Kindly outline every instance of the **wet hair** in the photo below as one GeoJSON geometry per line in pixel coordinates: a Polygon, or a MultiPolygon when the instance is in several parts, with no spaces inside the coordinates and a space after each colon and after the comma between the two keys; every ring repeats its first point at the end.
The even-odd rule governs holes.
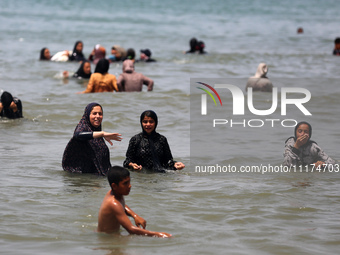
{"type": "Polygon", "coordinates": [[[334,42],[336,44],[340,44],[340,37],[337,37],[334,42]]]}
{"type": "Polygon", "coordinates": [[[155,122],[155,127],[154,131],[155,131],[158,123],[158,119],[157,115],[154,111],[150,110],[146,110],[148,111],[144,111],[141,115],[140,118],[140,123],[142,127],[143,130],[142,122],[145,117],[151,117],[155,122]]]}
{"type": "Polygon", "coordinates": [[[113,166],[108,170],[107,175],[108,180],[110,187],[111,187],[114,182],[117,185],[119,185],[119,181],[120,182],[125,179],[125,178],[130,176],[130,172],[126,169],[120,166],[113,166]]]}
{"type": "Polygon", "coordinates": [[[190,43],[189,41],[190,48],[190,52],[195,52],[196,50],[197,43],[197,39],[195,38],[191,38],[190,43]]]}
{"type": "Polygon", "coordinates": [[[10,107],[11,104],[13,100],[13,96],[9,93],[10,92],[4,91],[1,96],[1,102],[3,105],[3,106],[5,109],[10,107]]]}
{"type": "Polygon", "coordinates": [[[130,60],[135,59],[135,50],[131,48],[130,47],[127,51],[127,59],[132,59],[130,60]]]}
{"type": "Polygon", "coordinates": [[[305,121],[303,121],[299,122],[295,127],[294,134],[295,139],[297,138],[296,133],[300,125],[304,124],[308,125],[309,129],[309,139],[311,138],[312,134],[312,127],[309,123],[305,121]]]}
{"type": "Polygon", "coordinates": [[[40,60],[49,60],[45,57],[44,53],[47,48],[45,47],[41,49],[40,54],[40,60]]]}
{"type": "Polygon", "coordinates": [[[95,69],[95,73],[99,73],[104,74],[108,72],[110,63],[109,62],[106,58],[103,58],[99,60],[97,64],[95,69]]]}

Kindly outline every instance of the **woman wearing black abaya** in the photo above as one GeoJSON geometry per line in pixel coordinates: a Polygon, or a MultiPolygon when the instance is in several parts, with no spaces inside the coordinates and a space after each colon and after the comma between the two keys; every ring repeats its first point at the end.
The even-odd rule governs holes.
{"type": "Polygon", "coordinates": [[[113,145],[112,140],[121,141],[121,135],[117,133],[110,133],[102,131],[102,127],[101,125],[103,117],[103,111],[101,105],[97,103],[92,103],[86,106],[83,116],[75,129],[73,137],[69,142],[66,147],[63,155],[62,164],[64,170],[73,173],[90,173],[100,175],[105,175],[111,166],[110,160],[109,149],[105,143],[104,139],[112,145],[113,145]]]}
{"type": "Polygon", "coordinates": [[[156,128],[158,123],[158,117],[154,111],[149,110],[143,112],[140,117],[140,121],[142,128],[142,132],[132,137],[130,140],[128,149],[126,153],[126,159],[124,162],[124,167],[129,168],[136,170],[141,170],[143,168],[157,172],[163,172],[167,169],[172,170],[181,170],[186,166],[181,162],[174,162],[169,145],[166,138],[162,135],[156,132],[156,128]]]}

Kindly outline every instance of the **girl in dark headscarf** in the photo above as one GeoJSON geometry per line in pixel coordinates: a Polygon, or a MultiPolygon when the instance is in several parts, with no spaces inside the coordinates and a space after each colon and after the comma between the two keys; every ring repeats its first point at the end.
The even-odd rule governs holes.
{"type": "Polygon", "coordinates": [[[73,77],[78,78],[89,79],[92,73],[91,70],[91,65],[89,61],[85,60],[86,61],[83,61],[77,71],[77,72],[74,73],[73,77]]]}
{"type": "MultiPolygon", "coordinates": [[[[89,61],[85,60],[81,62],[81,64],[78,69],[72,76],[73,78],[84,79],[88,79],[90,78],[92,73],[91,70],[91,64],[89,61]]],[[[66,69],[64,72],[63,70],[63,77],[65,78],[69,78],[70,74],[66,69]]]]}
{"type": "Polygon", "coordinates": [[[312,165],[312,164],[316,167],[324,165],[324,164],[331,165],[335,164],[335,161],[331,158],[318,146],[316,142],[310,140],[312,133],[312,127],[308,122],[302,121],[297,124],[294,131],[294,136],[287,139],[285,144],[284,161],[284,165],[288,166],[295,165],[312,165]]]}
{"type": "Polygon", "coordinates": [[[111,140],[121,141],[121,135],[117,133],[109,133],[102,131],[102,126],[101,126],[103,115],[103,111],[101,105],[97,103],[91,103],[86,106],[83,116],[75,129],[73,137],[69,142],[66,147],[63,155],[62,164],[64,170],[73,173],[91,173],[99,175],[105,175],[111,166],[109,149],[105,143],[104,139],[112,145],[111,140]]]}
{"type": "Polygon", "coordinates": [[[136,170],[140,170],[143,168],[157,172],[165,172],[165,169],[174,170],[181,170],[186,166],[182,163],[173,161],[173,159],[169,145],[166,138],[162,135],[156,132],[156,128],[158,123],[158,118],[155,112],[151,110],[143,112],[140,117],[140,121],[142,128],[142,132],[132,137],[130,140],[128,149],[126,153],[126,158],[124,162],[124,167],[129,168],[136,170]]]}
{"type": "Polygon", "coordinates": [[[0,103],[0,117],[6,117],[12,119],[18,118],[22,118],[23,117],[22,112],[22,105],[21,100],[16,97],[13,97],[9,92],[5,91],[4,91],[1,96],[0,103]]]}
{"type": "Polygon", "coordinates": [[[76,41],[72,54],[69,58],[70,61],[81,61],[85,60],[85,58],[82,51],[83,51],[83,42],[81,41],[76,41]]]}

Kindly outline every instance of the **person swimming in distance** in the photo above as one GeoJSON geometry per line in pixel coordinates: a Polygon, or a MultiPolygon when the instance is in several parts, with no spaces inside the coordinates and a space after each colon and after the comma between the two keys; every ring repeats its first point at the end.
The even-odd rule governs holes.
{"type": "Polygon", "coordinates": [[[208,53],[204,50],[205,46],[205,45],[203,41],[199,41],[198,43],[197,41],[197,44],[196,48],[198,53],[201,54],[206,54],[208,53]]]}
{"type": "Polygon", "coordinates": [[[78,92],[78,94],[90,93],[103,92],[111,92],[118,91],[116,76],[112,74],[108,73],[109,68],[110,64],[108,59],[103,58],[98,61],[98,62],[96,66],[95,71],[91,76],[87,86],[86,90],[82,91],[83,92],[78,92]]]}
{"type": "Polygon", "coordinates": [[[92,51],[89,56],[88,60],[92,62],[96,65],[99,61],[101,59],[105,58],[106,54],[106,50],[102,45],[98,44],[97,44],[92,51]]]}
{"type": "Polygon", "coordinates": [[[21,118],[23,117],[22,110],[22,104],[20,99],[16,97],[13,97],[12,94],[6,91],[4,91],[1,96],[0,101],[0,117],[5,117],[11,119],[21,118]]]}
{"type": "Polygon", "coordinates": [[[264,63],[260,63],[254,76],[250,77],[247,82],[246,86],[246,90],[249,87],[253,88],[253,91],[272,92],[273,85],[272,83],[266,75],[267,75],[268,71],[268,66],[264,63]]]}
{"type": "Polygon", "coordinates": [[[334,46],[333,55],[340,56],[340,37],[339,37],[335,39],[334,42],[334,46]]]}
{"type": "Polygon", "coordinates": [[[51,56],[50,51],[48,48],[44,47],[45,48],[42,48],[40,52],[40,56],[39,60],[51,60],[51,56]]]}
{"type": "Polygon", "coordinates": [[[310,139],[312,135],[312,126],[308,122],[302,121],[297,124],[294,131],[294,136],[287,139],[285,143],[284,160],[283,165],[288,166],[310,165],[314,164],[315,167],[323,166],[324,164],[331,165],[335,164],[335,161],[326,154],[317,144],[317,143],[311,140],[310,139]]]}
{"type": "Polygon", "coordinates": [[[187,54],[196,53],[197,49],[197,44],[198,42],[196,38],[191,38],[189,42],[190,49],[187,51],[183,53],[187,54]]]}
{"type": "Polygon", "coordinates": [[[304,32],[303,28],[301,27],[300,26],[297,30],[297,34],[303,34],[304,32]]]}
{"type": "Polygon", "coordinates": [[[109,61],[112,62],[117,62],[122,61],[126,59],[127,54],[126,50],[122,47],[118,45],[115,45],[111,47],[111,54],[108,58],[109,61]]]}
{"type": "Polygon", "coordinates": [[[76,41],[75,45],[74,46],[72,54],[69,57],[69,61],[83,61],[87,59],[84,57],[83,50],[83,42],[81,41],[76,41]]]}
{"type": "Polygon", "coordinates": [[[135,72],[134,67],[134,62],[128,59],[123,62],[123,66],[122,67],[123,73],[119,75],[117,82],[118,90],[120,92],[132,92],[136,91],[138,92],[142,91],[144,85],[148,86],[147,87],[147,91],[152,91],[153,89],[154,81],[141,73],[139,73],[135,72]]]}
{"type": "Polygon", "coordinates": [[[125,60],[132,60],[130,61],[136,62],[135,57],[136,56],[135,51],[133,48],[129,48],[128,50],[127,48],[127,55],[125,60]]]}
{"type": "Polygon", "coordinates": [[[131,188],[130,172],[125,168],[118,166],[112,166],[108,172],[107,176],[111,190],[108,191],[104,198],[99,210],[97,232],[102,232],[110,234],[119,232],[121,225],[131,234],[160,237],[162,238],[171,237],[171,234],[146,230],[146,221],[132,210],[125,202],[124,196],[129,195],[131,188]],[[136,227],[132,224],[128,216],[133,217],[136,227]]]}
{"type": "Polygon", "coordinates": [[[156,132],[156,128],[158,124],[158,118],[155,112],[151,110],[147,110],[142,113],[140,117],[140,123],[142,128],[142,132],[134,136],[130,139],[128,148],[126,154],[126,158],[124,162],[124,167],[134,170],[139,171],[143,169],[150,170],[156,172],[165,172],[166,169],[171,170],[181,170],[186,166],[181,162],[177,162],[173,160],[172,154],[168,143],[166,137],[156,132]]]}
{"type": "MultiPolygon", "coordinates": [[[[82,61],[78,69],[71,77],[79,79],[88,79],[90,78],[92,73],[91,70],[91,63],[87,60],[83,60],[85,61],[82,61]]],[[[70,74],[68,71],[64,71],[63,73],[63,77],[65,78],[69,78],[70,74]]]]}
{"type": "Polygon", "coordinates": [[[141,49],[140,52],[140,57],[139,61],[144,62],[148,62],[148,63],[152,62],[156,62],[156,60],[152,58],[151,59],[152,52],[148,49],[141,49]]]}

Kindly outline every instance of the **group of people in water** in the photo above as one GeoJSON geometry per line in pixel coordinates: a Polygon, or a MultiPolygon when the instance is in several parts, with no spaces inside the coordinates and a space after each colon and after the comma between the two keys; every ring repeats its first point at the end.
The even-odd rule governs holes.
{"type": "MultiPolygon", "coordinates": [[[[102,131],[103,109],[99,103],[94,103],[87,104],[82,117],[75,129],[73,136],[67,145],[64,152],[62,162],[62,166],[65,171],[73,173],[90,173],[105,176],[111,166],[109,151],[105,141],[112,145],[112,141],[121,141],[121,134],[102,131]]],[[[155,112],[151,110],[147,110],[142,113],[140,117],[140,123],[142,132],[132,137],[129,143],[128,149],[126,153],[126,159],[122,165],[127,168],[139,171],[143,170],[157,172],[165,172],[165,170],[182,170],[185,166],[183,163],[174,161],[172,155],[167,139],[162,135],[155,131],[158,124],[158,118],[155,112]]]]}
{"type": "Polygon", "coordinates": [[[86,58],[83,52],[84,45],[82,41],[76,41],[72,51],[64,50],[51,55],[50,50],[46,47],[42,48],[40,52],[40,60],[48,60],[60,62],[71,61],[78,61],[78,62],[87,60],[93,62],[93,64],[97,64],[98,61],[103,58],[107,58],[110,62],[123,61],[129,59],[135,62],[156,62],[156,59],[151,58],[152,52],[148,49],[140,49],[140,58],[136,60],[136,54],[134,48],[128,48],[127,50],[119,45],[112,45],[110,55],[106,55],[106,48],[100,44],[96,44],[90,54],[88,58],[86,58]]]}
{"type": "Polygon", "coordinates": [[[85,109],[82,117],[75,129],[72,137],[65,148],[62,160],[62,166],[65,171],[73,173],[88,173],[107,176],[110,185],[110,189],[106,195],[99,210],[97,232],[111,233],[118,232],[121,225],[131,234],[135,234],[162,237],[170,237],[171,234],[146,230],[146,221],[130,209],[125,203],[124,196],[128,195],[131,189],[129,169],[136,171],[143,171],[141,170],[164,173],[167,170],[182,170],[185,166],[183,163],[174,161],[166,137],[155,131],[158,124],[158,118],[155,112],[151,110],[144,111],[140,117],[140,122],[142,131],[131,138],[129,144],[126,154],[126,158],[122,166],[111,166],[110,157],[110,153],[105,141],[112,145],[112,141],[121,141],[121,134],[102,131],[103,109],[99,103],[94,102],[87,105],[85,109]],[[131,222],[127,216],[133,217],[135,221],[136,227],[131,222]]]}
{"type": "Polygon", "coordinates": [[[76,61],[80,63],[80,65],[77,71],[71,75],[69,71],[63,71],[63,77],[66,78],[89,79],[88,85],[86,89],[80,93],[111,92],[122,92],[143,91],[143,85],[147,86],[147,91],[153,91],[154,81],[141,73],[136,72],[134,64],[137,62],[155,62],[157,61],[151,58],[151,51],[148,49],[140,49],[140,58],[136,60],[136,55],[134,49],[130,48],[126,51],[123,47],[116,45],[112,46],[111,51],[111,55],[106,56],[106,49],[101,45],[97,43],[87,59],[83,53],[83,41],[77,41],[74,46],[73,51],[62,51],[51,56],[49,49],[45,47],[40,50],[40,60],[55,61],[63,62],[66,61],[76,61]],[[107,73],[111,62],[123,62],[122,74],[117,79],[115,75],[107,73]],[[91,63],[95,65],[94,73],[91,72],[91,63]]]}
{"type": "MultiPolygon", "coordinates": [[[[103,109],[99,103],[93,102],[86,106],[82,117],[75,129],[72,137],[67,144],[62,157],[62,167],[66,172],[107,176],[110,188],[104,199],[99,211],[97,232],[116,233],[122,225],[129,233],[134,234],[163,237],[171,237],[168,233],[145,230],[146,221],[125,204],[124,196],[129,194],[131,187],[129,171],[164,173],[168,170],[181,170],[185,168],[185,164],[174,160],[166,137],[155,131],[158,125],[158,116],[154,111],[150,110],[143,111],[140,116],[139,122],[141,126],[141,132],[135,135],[130,139],[125,159],[121,166],[112,166],[110,160],[110,152],[106,142],[113,146],[113,141],[121,141],[122,137],[120,133],[102,131],[103,109]],[[134,218],[136,227],[131,222],[127,216],[134,218]]],[[[57,57],[67,59],[67,61],[77,61],[81,63],[80,67],[73,77],[89,80],[86,90],[80,93],[119,91],[141,91],[143,84],[147,86],[148,92],[153,90],[153,81],[144,75],[134,71],[135,55],[133,51],[123,54],[120,46],[113,46],[110,57],[105,57],[105,48],[99,45],[95,46],[88,59],[84,57],[82,50],[83,46],[81,41],[77,41],[72,52],[63,52],[57,57]],[[117,81],[115,76],[108,73],[109,65],[115,61],[122,61],[123,73],[119,76],[117,81]],[[95,73],[91,73],[91,61],[96,65],[95,73]]],[[[334,165],[335,161],[324,152],[315,142],[310,139],[312,134],[312,126],[307,122],[301,122],[296,125],[293,136],[286,139],[283,164],[288,166],[293,165],[308,165],[313,164],[317,167],[323,165],[334,165]]],[[[13,96],[6,91],[1,94],[0,111],[0,117],[17,118],[23,117],[21,100],[13,96]]],[[[246,87],[251,87],[255,90],[264,91],[272,91],[273,86],[267,77],[268,68],[265,63],[260,63],[254,76],[249,78],[246,87]]],[[[190,41],[190,49],[185,54],[205,54],[204,43],[193,37],[190,41]]],[[[146,62],[152,62],[150,49],[141,50],[141,59],[146,62]]],[[[53,56],[51,56],[47,48],[42,48],[40,60],[52,60],[53,56]]]]}

